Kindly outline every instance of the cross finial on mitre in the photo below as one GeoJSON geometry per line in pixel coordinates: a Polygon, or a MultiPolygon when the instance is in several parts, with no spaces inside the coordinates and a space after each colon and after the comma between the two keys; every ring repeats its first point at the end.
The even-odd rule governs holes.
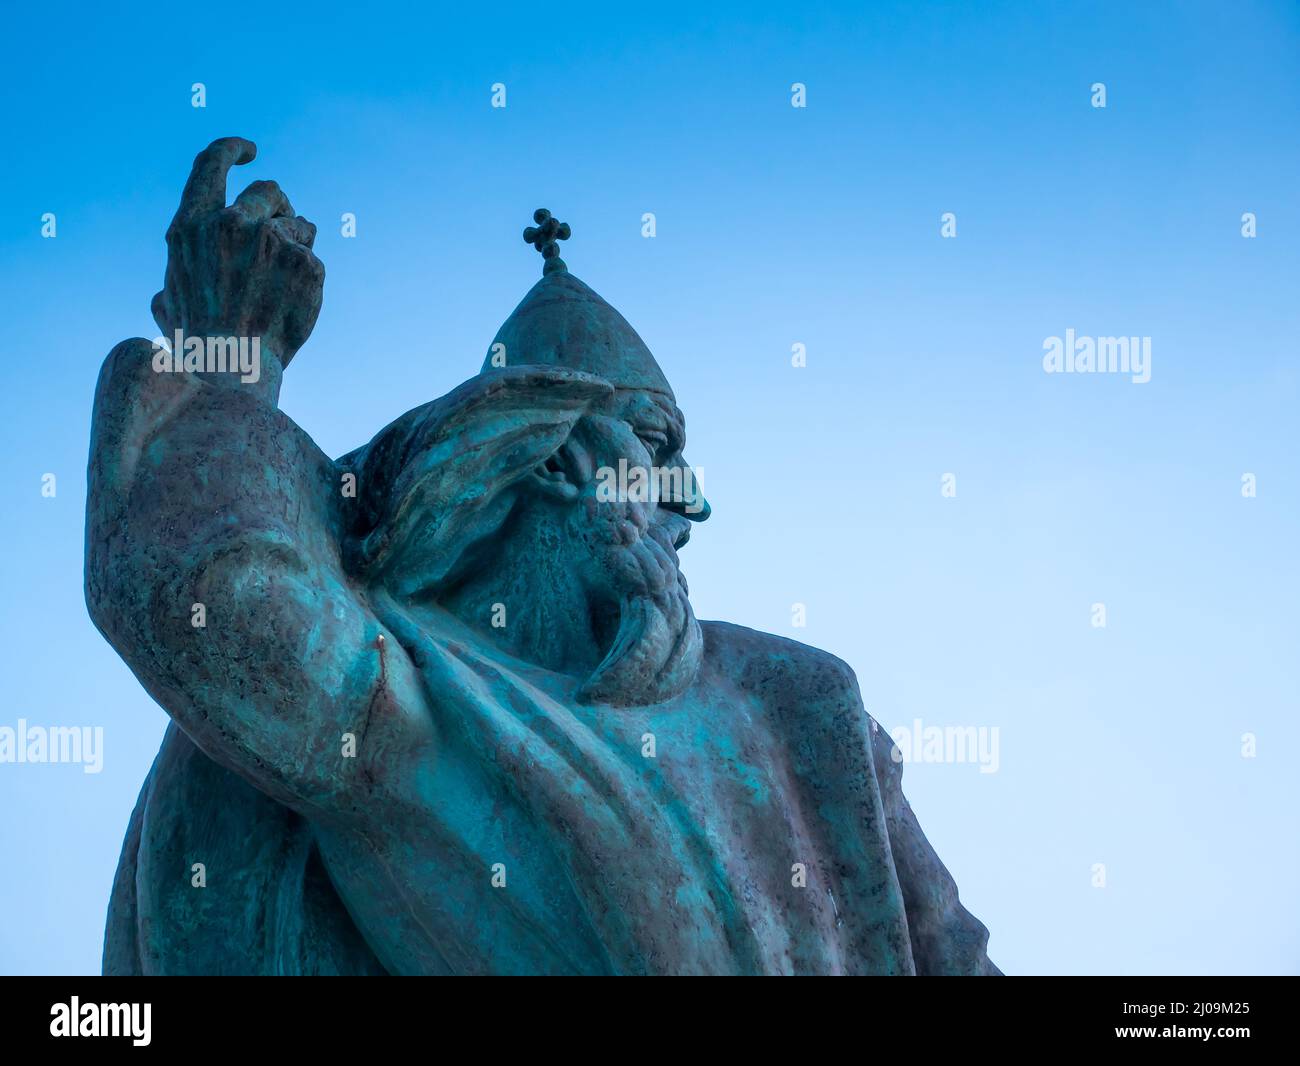
{"type": "Polygon", "coordinates": [[[567,270],[566,264],[560,259],[557,241],[570,239],[571,229],[567,223],[558,222],[546,208],[540,208],[534,212],[534,220],[538,225],[527,227],[523,232],[523,239],[534,246],[542,255],[545,261],[543,273],[548,274],[557,270],[567,270]]]}

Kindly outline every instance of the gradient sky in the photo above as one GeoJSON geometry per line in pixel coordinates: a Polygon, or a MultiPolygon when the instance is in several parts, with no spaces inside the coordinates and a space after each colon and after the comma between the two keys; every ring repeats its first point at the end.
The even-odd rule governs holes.
{"type": "Polygon", "coordinates": [[[5,378],[0,394],[0,473],[7,488],[0,557],[0,647],[8,693],[0,722],[104,727],[105,769],[0,764],[0,973],[97,973],[108,891],[128,817],[167,721],[89,622],[81,595],[85,477],[91,395],[101,359],[119,339],[156,334],[148,309],[166,263],[163,236],[194,154],[217,135],[256,140],[258,160],[232,173],[231,198],[250,180],[274,177],[319,229],[326,302],[313,338],[287,371],[281,405],[332,455],[351,450],[402,411],[440,395],[475,372],[497,327],[540,272],[519,231],[542,204],[574,228],[563,255],[573,271],[624,312],[657,354],[689,419],[689,448],[715,512],[682,554],[698,613],[797,638],[846,658],[880,724],[996,727],[1001,765],[989,775],[968,764],[909,765],[904,788],[968,907],[991,929],[990,956],[1008,973],[1297,973],[1300,969],[1297,725],[1297,347],[1300,336],[1300,9],[1293,3],[864,4],[733,6],[479,5],[473,14],[377,3],[280,5],[257,14],[139,3],[119,12],[50,3],[5,14],[0,82],[10,161],[0,174],[0,280],[5,378]],[[1043,373],[1043,341],[1065,333],[1151,337],[1152,381],[1043,373]],[[941,213],[957,214],[958,238],[940,238],[941,213]],[[791,83],[807,84],[807,108],[790,106],[791,83]],[[339,235],[341,213],[356,213],[356,238],[339,235]],[[1092,83],[1106,83],[1107,108],[1090,106],[1092,83]],[[1258,237],[1241,237],[1242,213],[1256,213],[1258,237]],[[489,106],[494,82],[507,85],[507,107],[489,106]],[[57,238],[41,238],[43,213],[57,215],[57,238]],[[206,84],[207,108],[191,107],[192,83],[206,84]],[[57,497],[41,497],[42,474],[57,474],[57,497]],[[1244,472],[1257,475],[1258,497],[1241,497],[1244,472]],[[1242,734],[1257,736],[1257,757],[1241,757],[1242,734]],[[790,366],[794,343],[807,345],[807,367],[790,366]],[[1107,604],[1106,628],[1089,623],[1095,602],[1107,604]],[[940,496],[943,474],[956,474],[957,497],[940,496]],[[806,604],[807,627],[791,626],[793,603],[806,604]],[[657,236],[641,237],[643,213],[656,214],[657,236]]]}

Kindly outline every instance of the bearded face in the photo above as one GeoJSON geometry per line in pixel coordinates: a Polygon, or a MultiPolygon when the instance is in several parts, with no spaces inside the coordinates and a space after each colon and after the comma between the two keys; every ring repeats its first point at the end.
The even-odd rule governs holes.
{"type": "Polygon", "coordinates": [[[661,702],[683,691],[696,676],[702,653],[702,635],[690,604],[687,582],[679,566],[677,550],[689,540],[691,523],[706,518],[709,511],[681,454],[684,444],[684,424],[674,404],[660,393],[619,391],[604,409],[584,416],[563,448],[534,475],[578,489],[563,517],[563,539],[572,551],[572,564],[585,594],[595,634],[606,654],[578,691],[579,700],[623,705],[661,702]]]}
{"type": "Polygon", "coordinates": [[[559,368],[519,367],[472,379],[446,397],[405,414],[365,447],[339,460],[342,469],[355,471],[360,487],[343,547],[345,564],[361,582],[381,584],[403,603],[433,602],[480,630],[496,604],[509,604],[510,626],[485,633],[517,657],[576,678],[578,700],[625,706],[662,702],[684,691],[695,678],[702,656],[702,635],[690,605],[676,551],[688,540],[691,524],[710,512],[681,453],[685,442],[683,418],[670,398],[658,391],[617,389],[593,375],[559,368]]]}

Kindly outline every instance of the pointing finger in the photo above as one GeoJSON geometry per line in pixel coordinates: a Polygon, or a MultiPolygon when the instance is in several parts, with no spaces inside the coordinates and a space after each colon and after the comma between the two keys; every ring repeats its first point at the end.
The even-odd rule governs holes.
{"type": "Polygon", "coordinates": [[[222,209],[225,205],[227,173],[232,166],[249,163],[256,156],[256,146],[250,141],[236,136],[215,140],[196,157],[190,176],[184,189],[175,221],[222,209]]]}

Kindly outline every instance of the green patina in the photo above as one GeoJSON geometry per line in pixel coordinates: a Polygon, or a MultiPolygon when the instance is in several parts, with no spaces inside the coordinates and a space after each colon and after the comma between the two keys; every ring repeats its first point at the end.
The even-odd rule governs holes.
{"type": "Polygon", "coordinates": [[[107,356],[97,388],[89,470],[86,595],[93,620],[173,721],[131,820],[109,909],[105,973],[992,973],[983,926],[969,915],[903,798],[890,740],[865,713],[852,670],[829,654],[770,634],[694,618],[676,555],[709,508],[687,492],[655,501],[597,499],[595,471],[622,463],[684,471],[684,421],[659,363],[622,315],[570,273],[557,251],[571,230],[540,210],[524,236],[544,255],[544,274],[497,333],[481,372],[446,396],[408,412],[355,451],[333,461],[276,406],[282,372],[312,331],[325,275],[312,249],[315,232],[274,183],[258,182],[226,206],[226,171],[254,156],[252,144],[232,137],[200,154],[170,230],[167,281],[152,305],[163,335],[258,338],[265,362],[255,380],[214,370],[158,373],[148,341],[124,341],[107,356]],[[193,885],[193,864],[204,864],[206,886],[193,885]]]}

